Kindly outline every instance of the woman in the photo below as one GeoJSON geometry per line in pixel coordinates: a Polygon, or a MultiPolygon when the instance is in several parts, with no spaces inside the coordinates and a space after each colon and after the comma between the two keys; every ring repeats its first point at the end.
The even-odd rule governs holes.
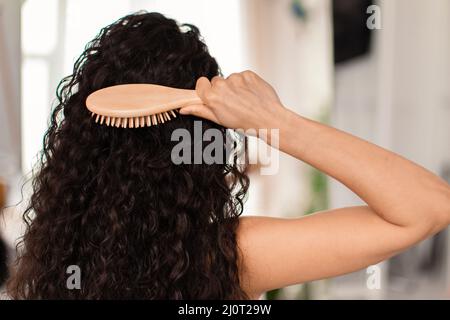
{"type": "MultiPolygon", "coordinates": [[[[34,179],[34,192],[25,216],[28,226],[23,241],[23,250],[7,287],[12,298],[52,298],[223,299],[257,299],[263,292],[276,288],[351,272],[386,259],[446,227],[450,222],[450,190],[448,185],[426,170],[395,154],[345,133],[299,116],[283,106],[273,89],[253,72],[247,71],[222,78],[215,60],[210,56],[195,27],[182,33],[175,22],[156,13],[129,15],[107,27],[91,42],[75,65],[74,73],[63,81],[58,90],[59,104],[53,112],[51,125],[46,135],[41,165],[34,179]],[[202,118],[202,129],[216,128],[225,136],[225,128],[256,129],[279,129],[279,149],[339,180],[361,197],[368,205],[327,211],[295,219],[272,218],[253,216],[240,217],[243,198],[248,188],[248,178],[244,168],[235,163],[195,164],[174,164],[169,156],[174,145],[170,134],[179,127],[193,132],[194,121],[202,118]],[[91,92],[107,86],[123,83],[155,83],[174,87],[196,89],[204,104],[182,108],[180,117],[162,125],[136,129],[120,129],[96,125],[85,108],[84,101],[91,92]],[[81,271],[80,289],[67,288],[67,267],[76,265],[81,271]]],[[[277,140],[270,136],[265,140],[270,144],[277,140]]],[[[231,146],[225,143],[224,150],[231,146]]]]}

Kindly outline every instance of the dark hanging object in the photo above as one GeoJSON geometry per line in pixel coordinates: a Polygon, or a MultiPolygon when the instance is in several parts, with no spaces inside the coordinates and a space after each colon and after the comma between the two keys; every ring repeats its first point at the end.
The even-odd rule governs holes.
{"type": "Polygon", "coordinates": [[[7,276],[8,276],[7,261],[7,248],[3,240],[0,237],[0,286],[2,286],[6,280],[7,276]]]}
{"type": "Polygon", "coordinates": [[[370,15],[367,12],[367,8],[374,3],[372,0],[333,0],[333,15],[334,37],[334,60],[336,64],[341,63],[366,54],[370,51],[371,31],[367,26],[366,22],[370,15]]]}

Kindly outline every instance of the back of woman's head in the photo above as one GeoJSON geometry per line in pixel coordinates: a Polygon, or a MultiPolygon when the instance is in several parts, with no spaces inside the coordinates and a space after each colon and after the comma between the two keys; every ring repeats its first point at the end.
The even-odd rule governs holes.
{"type": "MultiPolygon", "coordinates": [[[[112,85],[127,83],[154,83],[173,87],[193,89],[198,78],[204,76],[210,79],[220,73],[217,63],[210,55],[196,28],[187,24],[187,31],[181,31],[176,22],[157,13],[139,13],[124,17],[106,28],[90,43],[77,61],[72,75],[62,80],[57,91],[59,103],[54,109],[37,172],[33,179],[33,192],[29,206],[24,216],[28,226],[22,242],[22,250],[13,276],[8,285],[9,294],[15,298],[128,298],[147,299],[246,298],[239,285],[238,256],[235,233],[242,207],[242,201],[248,186],[248,177],[236,163],[221,162],[213,164],[175,164],[171,159],[171,151],[176,142],[171,139],[172,131],[182,128],[193,134],[195,117],[180,115],[175,119],[160,125],[143,128],[125,129],[99,125],[94,122],[85,106],[85,98],[95,90],[112,85]],[[70,265],[78,266],[81,272],[80,289],[67,287],[70,265]]],[[[225,129],[211,122],[202,120],[202,131],[213,127],[225,137],[225,129]]],[[[227,146],[224,138],[223,149],[227,146]]]]}

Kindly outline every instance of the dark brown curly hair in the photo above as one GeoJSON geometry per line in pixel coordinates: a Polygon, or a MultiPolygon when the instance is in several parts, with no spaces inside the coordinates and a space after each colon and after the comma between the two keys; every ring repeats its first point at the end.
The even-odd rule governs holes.
{"type": "MultiPolygon", "coordinates": [[[[139,12],[124,17],[103,29],[87,46],[75,64],[73,74],[63,79],[57,89],[58,104],[53,111],[36,173],[33,177],[33,193],[24,217],[27,228],[18,249],[19,256],[8,284],[8,293],[12,298],[23,299],[240,299],[249,298],[240,286],[239,277],[240,254],[236,239],[236,231],[249,182],[244,167],[235,161],[211,164],[174,164],[171,160],[171,151],[176,142],[170,140],[174,129],[183,128],[193,132],[194,122],[201,120],[192,116],[180,116],[164,124],[145,128],[125,129],[99,125],[94,122],[85,106],[86,97],[94,91],[108,86],[129,83],[150,83],[182,88],[193,89],[198,78],[205,75],[209,79],[221,73],[218,65],[201,39],[198,29],[192,25],[186,25],[187,31],[181,30],[177,22],[158,13],[139,12]],[[78,265],[81,271],[81,288],[70,290],[66,287],[67,269],[71,265],[78,265]]],[[[225,136],[230,133],[224,127],[202,119],[202,129],[217,128],[225,136]]],[[[236,139],[231,143],[235,147],[243,141],[236,139]]],[[[224,141],[224,150],[230,145],[224,141]]]]}

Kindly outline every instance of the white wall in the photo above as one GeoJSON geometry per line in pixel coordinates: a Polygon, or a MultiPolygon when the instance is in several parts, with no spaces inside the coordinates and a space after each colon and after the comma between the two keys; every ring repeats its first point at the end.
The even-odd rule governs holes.
{"type": "MultiPolygon", "coordinates": [[[[290,6],[292,2],[288,0],[250,0],[242,2],[243,10],[245,50],[246,58],[245,62],[248,67],[258,73],[275,88],[282,101],[288,108],[308,117],[316,117],[325,109],[330,107],[332,99],[332,76],[333,72],[330,4],[330,0],[310,1],[302,1],[308,13],[308,20],[304,21],[294,16],[290,6]]],[[[307,208],[310,200],[309,193],[310,189],[308,174],[309,166],[285,154],[280,152],[279,171],[276,175],[268,176],[252,176],[247,212],[254,214],[276,216],[301,216],[307,208]]]]}
{"type": "Polygon", "coordinates": [[[20,144],[20,74],[21,55],[20,46],[20,1],[16,0],[0,0],[0,176],[9,180],[20,170],[21,153],[20,144]]]}
{"type": "MultiPolygon", "coordinates": [[[[446,0],[405,0],[387,1],[379,1],[381,7],[382,29],[374,31],[374,51],[371,56],[356,60],[338,67],[336,71],[336,102],[333,111],[333,125],[390,149],[418,163],[437,174],[441,173],[444,166],[450,164],[450,36],[450,2],[446,0]]],[[[364,272],[344,277],[335,281],[334,290],[337,296],[348,297],[379,298],[387,296],[390,283],[386,283],[387,264],[383,270],[385,280],[381,291],[369,291],[365,285],[366,276],[364,272]],[[351,281],[355,290],[351,290],[351,281]]],[[[360,204],[362,201],[350,191],[338,182],[331,181],[331,206],[336,207],[360,204]]],[[[418,258],[422,247],[426,250],[429,243],[425,242],[408,252],[418,258]]],[[[437,293],[423,290],[422,294],[426,297],[437,293]]]]}

